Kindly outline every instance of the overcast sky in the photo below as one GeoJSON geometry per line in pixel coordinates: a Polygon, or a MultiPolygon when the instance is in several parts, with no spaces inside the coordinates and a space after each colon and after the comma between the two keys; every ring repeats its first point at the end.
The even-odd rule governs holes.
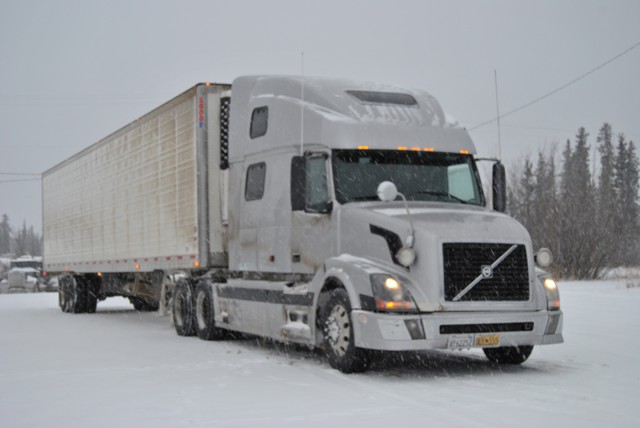
{"type": "MultiPolygon", "coordinates": [[[[299,74],[303,50],[305,74],[373,81],[426,89],[436,97],[447,112],[469,129],[496,116],[494,73],[497,69],[501,113],[507,112],[562,86],[640,42],[640,0],[513,1],[339,0],[308,1],[82,0],[0,0],[0,173],[40,173],[119,128],[196,83],[206,81],[230,83],[237,76],[247,74],[299,74]]],[[[579,126],[586,126],[593,144],[601,123],[609,121],[616,133],[622,132],[640,144],[640,46],[549,98],[502,120],[502,156],[508,163],[573,138],[579,126]]],[[[0,214],[7,213],[15,226],[24,221],[41,231],[41,195],[39,182],[5,182],[30,177],[0,174],[0,214]]],[[[481,156],[496,156],[498,135],[495,123],[470,131],[481,156]]]]}

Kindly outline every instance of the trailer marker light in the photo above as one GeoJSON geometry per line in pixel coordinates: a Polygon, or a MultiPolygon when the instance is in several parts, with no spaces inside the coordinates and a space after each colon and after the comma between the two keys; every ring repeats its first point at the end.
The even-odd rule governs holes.
{"type": "Polygon", "coordinates": [[[193,262],[194,267],[196,267],[196,268],[200,266],[200,263],[198,261],[194,261],[196,262],[193,262]]]}
{"type": "Polygon", "coordinates": [[[397,150],[404,151],[408,150],[408,147],[406,146],[399,146],[398,145],[397,150]]]}
{"type": "Polygon", "coordinates": [[[469,154],[469,150],[460,150],[460,153],[463,154],[469,154]]]}
{"type": "Polygon", "coordinates": [[[412,147],[411,150],[414,151],[419,151],[421,150],[420,147],[412,147]]]}
{"type": "Polygon", "coordinates": [[[362,145],[358,146],[358,149],[361,150],[368,150],[369,148],[370,147],[365,145],[362,145]]]}
{"type": "Polygon", "coordinates": [[[425,150],[423,151],[429,152],[433,152],[436,150],[432,147],[427,147],[423,149],[425,150]]]}
{"type": "Polygon", "coordinates": [[[102,277],[102,273],[101,272],[97,272],[97,276],[100,277],[102,277]]]}
{"type": "Polygon", "coordinates": [[[136,264],[135,267],[135,269],[140,269],[140,265],[138,264],[136,264]]]}

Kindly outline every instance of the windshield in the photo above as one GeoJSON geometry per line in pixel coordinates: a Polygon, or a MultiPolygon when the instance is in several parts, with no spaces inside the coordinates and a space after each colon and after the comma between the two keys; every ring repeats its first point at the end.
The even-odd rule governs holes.
{"type": "Polygon", "coordinates": [[[392,181],[408,201],[433,201],[483,205],[484,199],[472,156],[463,154],[384,150],[338,150],[333,152],[333,165],[336,199],[341,204],[352,202],[378,200],[377,187],[383,181],[392,181]]]}
{"type": "Polygon", "coordinates": [[[37,269],[42,268],[42,263],[41,261],[33,260],[14,260],[10,262],[10,268],[32,268],[37,269]]]}

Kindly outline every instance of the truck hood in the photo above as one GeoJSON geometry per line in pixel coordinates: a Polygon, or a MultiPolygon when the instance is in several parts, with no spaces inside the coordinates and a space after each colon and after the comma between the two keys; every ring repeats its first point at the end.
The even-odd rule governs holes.
{"type": "MultiPolygon", "coordinates": [[[[518,221],[504,214],[482,207],[444,203],[410,203],[409,213],[402,202],[387,203],[367,202],[340,206],[340,225],[341,253],[352,254],[365,254],[369,259],[382,261],[390,271],[403,276],[413,284],[410,288],[419,308],[424,311],[510,310],[528,310],[541,305],[540,296],[536,296],[533,286],[534,272],[530,235],[518,221]],[[525,247],[527,261],[524,269],[528,271],[530,298],[526,301],[445,301],[444,278],[444,247],[446,243],[492,245],[517,244],[525,247]],[[395,255],[409,235],[411,218],[414,228],[414,249],[416,253],[416,260],[409,270],[395,263],[395,255]]],[[[461,259],[456,265],[464,269],[476,269],[461,259]]],[[[489,261],[494,261],[499,256],[491,256],[489,261]]],[[[477,274],[481,273],[479,266],[477,274]]]]}
{"type": "Polygon", "coordinates": [[[344,205],[343,210],[347,217],[354,216],[375,225],[397,233],[404,241],[410,228],[410,217],[413,222],[416,241],[421,237],[441,241],[472,241],[476,240],[494,242],[530,242],[530,237],[527,231],[521,224],[511,217],[485,208],[466,205],[435,203],[410,204],[409,208],[410,216],[402,203],[367,203],[344,205]]]}

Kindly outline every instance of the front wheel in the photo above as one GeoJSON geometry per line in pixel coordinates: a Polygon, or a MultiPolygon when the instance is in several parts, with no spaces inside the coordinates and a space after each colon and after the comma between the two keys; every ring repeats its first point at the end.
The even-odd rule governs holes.
{"type": "Polygon", "coordinates": [[[329,298],[326,304],[322,309],[320,321],[323,334],[324,349],[331,367],[345,373],[352,373],[365,371],[369,365],[369,354],[367,350],[355,346],[353,327],[351,317],[351,307],[347,293],[344,289],[335,289],[330,292],[329,298]]]}
{"type": "Polygon", "coordinates": [[[518,365],[523,363],[528,359],[531,354],[533,349],[533,345],[522,345],[524,346],[489,348],[482,348],[487,358],[494,363],[518,365]]]}

